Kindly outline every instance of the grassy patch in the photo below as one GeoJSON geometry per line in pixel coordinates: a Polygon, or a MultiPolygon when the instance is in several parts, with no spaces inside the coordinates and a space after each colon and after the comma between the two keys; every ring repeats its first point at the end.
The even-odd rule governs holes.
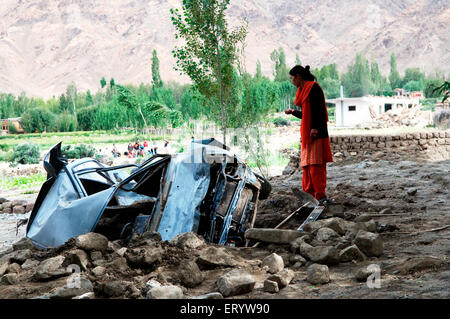
{"type": "Polygon", "coordinates": [[[46,175],[41,173],[37,173],[39,174],[35,174],[28,176],[8,177],[4,177],[0,178],[0,189],[7,190],[14,188],[27,189],[31,187],[41,186],[44,181],[45,183],[46,179],[46,175]]]}

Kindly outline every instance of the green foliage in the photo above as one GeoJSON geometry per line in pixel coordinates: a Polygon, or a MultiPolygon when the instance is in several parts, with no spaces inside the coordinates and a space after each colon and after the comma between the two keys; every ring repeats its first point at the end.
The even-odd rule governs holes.
{"type": "Polygon", "coordinates": [[[22,143],[15,147],[11,158],[11,162],[19,164],[39,164],[40,154],[39,146],[33,143],[22,143]]]}
{"type": "Polygon", "coordinates": [[[55,125],[56,118],[54,114],[52,114],[49,110],[42,108],[34,108],[26,112],[22,115],[21,124],[25,132],[31,133],[33,132],[37,132],[50,131],[54,129],[55,125]]]}
{"type": "Polygon", "coordinates": [[[394,53],[391,54],[390,65],[391,68],[390,71],[389,79],[392,89],[399,88],[401,85],[401,78],[397,68],[396,58],[394,53]]]}
{"type": "Polygon", "coordinates": [[[105,87],[107,83],[105,78],[103,76],[101,80],[100,79],[101,88],[103,89],[105,87]]]}
{"type": "Polygon", "coordinates": [[[77,114],[77,118],[78,128],[84,131],[88,130],[92,130],[94,127],[97,112],[98,108],[97,106],[89,106],[80,110],[77,114]]]}
{"type": "MultiPolygon", "coordinates": [[[[32,187],[36,187],[42,185],[46,180],[46,174],[38,173],[28,176],[3,177],[0,177],[0,189],[8,190],[14,188],[26,189],[32,187]]],[[[22,193],[22,194],[26,194],[35,193],[35,191],[30,190],[22,193]]]]}
{"type": "Polygon", "coordinates": [[[286,126],[290,125],[290,121],[284,118],[279,117],[272,119],[273,124],[278,127],[279,126],[286,126]]]}
{"type": "Polygon", "coordinates": [[[286,57],[283,48],[280,47],[277,51],[276,49],[270,54],[270,58],[274,64],[274,71],[275,81],[280,82],[285,81],[289,81],[290,79],[289,75],[289,71],[286,65],[286,57]]]}
{"type": "Polygon", "coordinates": [[[97,153],[96,149],[89,145],[85,144],[79,144],[74,146],[72,145],[66,145],[62,147],[61,152],[63,156],[64,157],[70,159],[78,159],[86,157],[94,157],[97,153]]]}
{"type": "Polygon", "coordinates": [[[163,84],[160,74],[159,67],[159,60],[158,58],[156,49],[153,50],[152,61],[152,80],[153,86],[157,87],[161,87],[163,84]]]}

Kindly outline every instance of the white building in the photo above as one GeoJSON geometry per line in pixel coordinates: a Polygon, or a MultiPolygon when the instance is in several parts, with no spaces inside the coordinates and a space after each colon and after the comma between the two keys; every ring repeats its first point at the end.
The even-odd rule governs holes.
{"type": "Polygon", "coordinates": [[[412,98],[401,96],[388,97],[372,96],[363,96],[365,97],[346,98],[340,97],[342,98],[330,99],[326,100],[327,103],[336,104],[335,114],[336,126],[345,127],[353,127],[358,124],[366,122],[371,122],[372,120],[371,111],[378,115],[389,110],[394,110],[398,108],[408,108],[417,107],[419,104],[419,98],[412,98]]]}

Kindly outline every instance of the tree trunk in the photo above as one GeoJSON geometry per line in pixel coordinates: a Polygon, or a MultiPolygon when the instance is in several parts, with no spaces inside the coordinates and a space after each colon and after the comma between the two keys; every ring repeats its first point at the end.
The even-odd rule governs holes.
{"type": "Polygon", "coordinates": [[[142,118],[143,118],[145,129],[146,132],[148,132],[148,127],[144,116],[141,109],[140,104],[138,108],[142,118]]]}
{"type": "Polygon", "coordinates": [[[226,145],[226,114],[225,107],[223,101],[223,83],[221,71],[221,63],[220,54],[219,43],[217,41],[217,54],[218,74],[218,78],[220,86],[220,104],[222,116],[222,126],[223,140],[223,144],[226,145]]]}

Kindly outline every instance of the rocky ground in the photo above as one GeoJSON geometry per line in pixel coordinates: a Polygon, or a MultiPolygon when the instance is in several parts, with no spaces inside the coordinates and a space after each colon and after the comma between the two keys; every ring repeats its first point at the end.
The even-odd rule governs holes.
{"type": "Polygon", "coordinates": [[[379,152],[362,156],[338,156],[335,163],[328,165],[328,194],[337,204],[323,213],[320,219],[304,228],[304,232],[295,231],[307,216],[296,215],[278,230],[272,229],[302,204],[290,190],[301,185],[301,173],[297,168],[295,154],[284,175],[271,178],[273,190],[269,198],[260,202],[255,228],[269,228],[265,231],[255,230],[248,237],[262,239],[258,247],[238,248],[207,244],[196,235],[189,233],[179,236],[168,242],[162,242],[155,233],[135,237],[126,248],[119,242],[110,242],[102,235],[90,233],[71,240],[63,246],[44,252],[37,250],[23,239],[11,248],[11,243],[21,239],[25,226],[18,227],[18,235],[11,240],[16,231],[16,220],[28,215],[0,214],[9,218],[0,221],[2,232],[9,231],[8,235],[0,236],[0,290],[0,296],[6,298],[259,298],[450,298],[450,270],[448,258],[450,244],[449,213],[450,160],[433,161],[419,156],[404,157],[379,152]],[[73,274],[73,269],[81,271],[73,274]]]}

